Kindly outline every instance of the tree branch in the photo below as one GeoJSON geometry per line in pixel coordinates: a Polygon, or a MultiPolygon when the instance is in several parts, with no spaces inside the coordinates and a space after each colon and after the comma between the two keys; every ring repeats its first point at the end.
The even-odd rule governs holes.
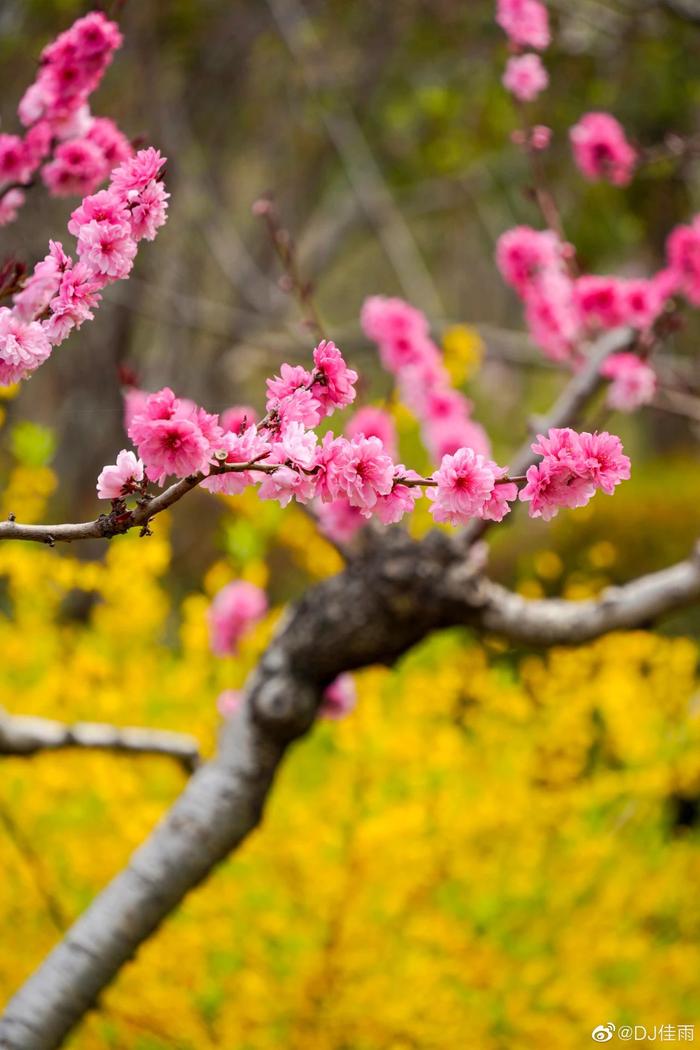
{"type": "Polygon", "coordinates": [[[417,544],[400,530],[391,530],[380,538],[368,536],[366,549],[341,573],[311,589],[288,613],[247,686],[244,704],[223,729],[217,756],[197,771],[176,803],[125,868],[99,896],[7,1006],[0,1023],[1,1050],[53,1050],[96,1002],[103,989],[187,894],[258,825],[276,771],[289,745],[311,728],[324,687],[341,672],[379,662],[390,663],[434,629],[461,624],[501,633],[516,641],[547,645],[587,641],[610,630],[645,625],[652,619],[700,597],[700,555],[611,591],[594,601],[577,603],[560,600],[528,601],[483,578],[483,545],[476,546],[467,560],[457,539],[436,531],[417,544]]]}
{"type": "Polygon", "coordinates": [[[48,719],[27,716],[11,715],[0,708],[0,756],[31,756],[47,750],[92,749],[138,754],[164,755],[176,759],[190,773],[199,765],[200,758],[197,740],[188,735],[164,730],[135,727],[120,727],[103,723],[78,722],[71,725],[48,719]]]}
{"type": "Polygon", "coordinates": [[[17,523],[12,516],[8,521],[0,522],[0,540],[25,540],[41,542],[53,547],[57,542],[74,542],[79,540],[108,538],[125,533],[134,528],[145,529],[153,518],[168,509],[200,484],[207,477],[225,473],[233,473],[251,470],[266,473],[273,473],[278,467],[259,463],[228,464],[212,468],[209,474],[199,473],[180,480],[148,501],[141,502],[135,510],[113,510],[109,515],[101,514],[95,521],[50,525],[17,523]]]}

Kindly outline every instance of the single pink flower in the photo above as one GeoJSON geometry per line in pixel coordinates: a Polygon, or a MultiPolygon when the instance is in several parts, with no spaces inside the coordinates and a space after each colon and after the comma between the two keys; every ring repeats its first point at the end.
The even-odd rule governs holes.
{"type": "Polygon", "coordinates": [[[216,701],[217,712],[225,719],[230,719],[239,711],[243,702],[243,695],[240,690],[230,689],[226,689],[219,694],[216,701]]]}
{"type": "Polygon", "coordinates": [[[319,524],[320,531],[334,542],[341,543],[349,542],[352,538],[366,523],[365,519],[359,508],[351,506],[345,497],[340,497],[330,502],[318,502],[315,506],[315,511],[319,524]]]}
{"type": "Polygon", "coordinates": [[[691,225],[676,226],[669,236],[666,247],[669,265],[670,277],[678,290],[684,294],[691,304],[696,306],[700,305],[700,216],[696,216],[691,225]]]}
{"type": "Polygon", "coordinates": [[[128,203],[137,197],[140,192],[150,183],[157,178],[166,162],[166,158],[162,157],[159,151],[152,147],[138,151],[133,157],[122,162],[111,174],[111,185],[115,193],[128,203]]]}
{"type": "Polygon", "coordinates": [[[373,514],[385,525],[397,524],[407,514],[411,513],[414,509],[416,500],[422,496],[421,487],[402,484],[402,480],[417,480],[421,477],[415,471],[407,469],[403,464],[397,464],[395,468],[395,478],[391,491],[384,495],[379,495],[372,511],[361,511],[366,518],[373,514]]]}
{"type": "Polygon", "coordinates": [[[27,376],[37,368],[49,357],[52,347],[40,324],[34,321],[24,322],[8,307],[0,307],[0,385],[6,385],[14,383],[27,376]]]}
{"type": "Polygon", "coordinates": [[[175,417],[168,419],[156,419],[141,428],[137,449],[145,465],[148,478],[160,485],[169,474],[181,479],[202,472],[207,473],[209,468],[210,445],[195,422],[187,419],[175,417]]]}
{"type": "Polygon", "coordinates": [[[342,443],[337,463],[336,476],[337,494],[345,495],[352,506],[369,511],[374,507],[379,496],[389,494],[393,488],[394,465],[391,459],[386,453],[380,440],[375,437],[365,438],[359,437],[349,441],[339,439],[342,443]]]}
{"type": "Polygon", "coordinates": [[[504,87],[521,102],[531,102],[546,88],[549,82],[549,77],[538,54],[528,53],[523,55],[514,56],[509,59],[502,80],[504,87]]]}
{"type": "Polygon", "coordinates": [[[225,410],[221,415],[220,420],[221,425],[224,431],[229,431],[235,434],[239,434],[244,430],[248,428],[251,424],[256,422],[257,416],[255,411],[252,407],[245,405],[238,405],[225,410]]]}
{"type": "Polygon", "coordinates": [[[657,377],[652,367],[632,352],[625,352],[612,355],[604,362],[600,370],[601,374],[612,381],[608,391],[607,402],[613,409],[624,412],[633,412],[639,407],[652,401],[657,390],[657,377]]]}
{"type": "Polygon", "coordinates": [[[427,489],[427,496],[433,503],[430,512],[436,521],[455,525],[462,524],[481,514],[485,505],[491,498],[499,469],[496,464],[468,448],[458,450],[454,455],[444,455],[439,469],[433,473],[432,478],[436,487],[427,489]]]}
{"type": "Polygon", "coordinates": [[[620,438],[607,432],[593,433],[583,432],[580,436],[582,450],[586,466],[596,486],[610,496],[618,484],[630,478],[631,470],[630,460],[624,453],[620,438]]]}
{"type": "Polygon", "coordinates": [[[264,592],[258,586],[246,581],[236,581],[229,584],[217,593],[210,607],[208,615],[211,647],[216,655],[223,656],[235,653],[241,638],[256,623],[263,617],[267,610],[267,600],[264,592]]]}
{"type": "Polygon", "coordinates": [[[538,0],[498,0],[497,7],[496,21],[514,44],[520,47],[530,47],[536,50],[543,50],[547,48],[551,39],[550,34],[547,8],[538,0]]]}
{"type": "Polygon", "coordinates": [[[132,451],[122,450],[118,455],[115,465],[105,466],[98,477],[97,484],[97,494],[99,499],[112,500],[123,497],[134,491],[143,480],[144,476],[144,464],[132,451]]]}
{"type": "Polygon", "coordinates": [[[93,272],[114,279],[124,278],[130,273],[137,250],[136,242],[132,239],[129,226],[121,223],[100,222],[93,220],[80,227],[77,250],[82,260],[93,272]]]}
{"type": "Polygon", "coordinates": [[[311,390],[313,397],[317,399],[325,415],[330,415],[338,408],[348,407],[355,399],[356,393],[354,386],[358,378],[358,374],[347,366],[339,350],[332,341],[322,340],[313,351],[314,369],[313,377],[314,381],[311,390]]]}
{"type": "Polygon", "coordinates": [[[565,247],[552,231],[538,231],[526,226],[518,226],[507,231],[498,238],[496,253],[496,262],[503,279],[523,297],[542,274],[550,270],[563,271],[565,247]]]}
{"type": "Polygon", "coordinates": [[[397,437],[395,425],[390,414],[383,409],[371,406],[367,406],[358,410],[349,421],[345,429],[347,436],[351,439],[358,436],[378,438],[382,443],[388,455],[393,458],[397,449],[397,437]]]}
{"type": "Polygon", "coordinates": [[[637,158],[636,152],[627,140],[622,126],[612,115],[602,112],[591,112],[584,115],[578,123],[571,128],[570,135],[576,164],[584,176],[590,180],[606,180],[618,186],[626,186],[631,180],[637,158]]]}
{"type": "Polygon", "coordinates": [[[345,673],[340,675],[325,689],[319,711],[319,716],[327,719],[338,720],[347,716],[355,708],[357,696],[354,680],[350,674],[345,673]]]}
{"type": "Polygon", "coordinates": [[[623,323],[626,318],[626,306],[622,281],[615,277],[592,275],[578,277],[574,285],[574,301],[584,324],[592,327],[613,328],[623,323]]]}

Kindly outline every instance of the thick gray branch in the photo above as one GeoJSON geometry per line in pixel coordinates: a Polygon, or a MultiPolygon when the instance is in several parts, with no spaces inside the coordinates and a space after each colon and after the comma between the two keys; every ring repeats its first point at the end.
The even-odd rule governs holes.
{"type": "Polygon", "coordinates": [[[104,890],[12,1000],[0,1021],[1,1050],[53,1050],[96,1002],[101,992],[180,901],[258,825],[276,770],[289,744],[310,729],[325,685],[340,672],[379,662],[390,663],[434,629],[462,623],[500,633],[518,641],[546,644],[582,641],[614,629],[644,625],[655,617],[700,597],[700,561],[694,558],[609,592],[596,601],[577,603],[561,601],[529,602],[480,577],[480,546],[473,551],[471,563],[465,562],[462,546],[444,534],[433,534],[419,544],[394,529],[380,539],[370,537],[368,548],[339,575],[314,587],[290,610],[247,687],[245,703],[223,732],[217,757],[196,771],[179,799],[121,874],[104,890]]]}
{"type": "Polygon", "coordinates": [[[174,758],[190,772],[199,764],[199,753],[197,741],[189,735],[164,730],[134,727],[118,727],[111,724],[80,722],[71,725],[47,719],[27,716],[11,715],[0,708],[0,756],[30,756],[46,750],[92,749],[141,754],[162,755],[174,758]]]}
{"type": "Polygon", "coordinates": [[[576,602],[559,599],[528,600],[490,581],[482,581],[479,586],[483,605],[478,615],[479,627],[505,636],[511,640],[536,646],[569,645],[580,644],[613,631],[630,629],[651,624],[664,615],[698,601],[700,597],[700,553],[691,558],[664,570],[642,577],[623,586],[607,588],[598,599],[576,602]]]}

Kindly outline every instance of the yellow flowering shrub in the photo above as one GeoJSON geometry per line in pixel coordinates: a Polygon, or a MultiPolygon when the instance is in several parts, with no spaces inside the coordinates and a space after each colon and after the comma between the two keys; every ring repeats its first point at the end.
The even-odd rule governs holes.
{"type": "MultiPolygon", "coordinates": [[[[580,649],[534,654],[455,630],[430,638],[392,670],[372,668],[357,675],[358,709],[341,723],[322,723],[293,749],[274,789],[263,827],[191,897],[125,970],[68,1044],[76,1050],[279,1050],[454,1050],[529,1050],[537,1045],[565,1050],[586,1046],[599,1023],[692,1023],[700,1000],[700,843],[693,826],[700,789],[700,685],[695,642],[643,632],[613,635],[580,649]]],[[[337,568],[335,552],[317,542],[318,558],[309,556],[311,525],[304,519],[260,515],[243,497],[226,525],[232,556],[213,561],[201,588],[174,607],[166,586],[171,559],[166,520],[159,517],[152,537],[124,536],[110,542],[94,562],[75,552],[10,543],[0,547],[0,650],[3,654],[4,706],[19,713],[162,727],[193,733],[210,754],[218,721],[215,700],[222,688],[241,685],[273,629],[275,609],[245,641],[237,658],[214,659],[209,650],[205,613],[212,594],[236,575],[269,585],[268,554],[277,546],[304,571],[322,575],[337,568]]],[[[184,773],[168,758],[118,756],[80,751],[0,760],[0,992],[8,996],[35,967],[60,933],[122,865],[183,787],[184,773]]],[[[8,483],[23,512],[40,513],[54,480],[47,466],[18,467],[8,483]]],[[[555,550],[533,555],[531,584],[566,587],[564,564],[555,550]]],[[[606,572],[615,554],[601,546],[590,555],[593,572],[606,572]]]]}

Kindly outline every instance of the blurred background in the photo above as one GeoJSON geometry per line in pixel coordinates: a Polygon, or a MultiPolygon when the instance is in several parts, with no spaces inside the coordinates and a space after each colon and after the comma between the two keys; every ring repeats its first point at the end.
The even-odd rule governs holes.
{"type": "MultiPolygon", "coordinates": [[[[70,1044],[77,1050],[199,1048],[347,1050],[579,1048],[600,1023],[700,1024],[700,839],[700,692],[697,665],[698,612],[672,617],[661,631],[616,635],[576,651],[528,652],[458,630],[429,640],[397,667],[358,674],[359,706],[342,724],[324,724],[296,748],[274,792],[265,826],[146,947],[70,1044]]],[[[540,224],[527,188],[526,161],[509,141],[517,119],[500,82],[506,49],[489,0],[404,0],[394,5],[328,0],[128,0],[117,12],[125,39],[92,107],[168,157],[169,222],[139,254],[132,279],[109,288],[95,320],[71,338],[16,396],[0,400],[0,514],[28,520],[81,520],[95,515],[94,478],[125,443],[120,375],[127,367],[149,391],[166,384],[215,411],[240,402],[261,408],[265,379],[285,360],[306,361],[314,341],[280,282],[279,263],[252,203],[270,192],[295,241],[325,327],[363,377],[363,401],[385,399],[390,385],[359,329],[359,308],[367,294],[398,294],[427,311],[454,378],[469,395],[502,463],[525,436],[529,414],[546,409],[562,380],[523,334],[520,305],[498,277],[492,254],[498,234],[516,223],[540,224]]],[[[197,492],[147,542],[131,536],[70,551],[0,549],[0,704],[16,712],[183,729],[213,747],[219,691],[243,683],[287,599],[340,564],[305,516],[244,497],[218,500],[197,492]],[[235,660],[210,654],[205,611],[219,587],[240,576],[266,586],[275,607],[235,660]]],[[[583,182],[571,164],[566,131],[587,109],[611,109],[641,146],[700,132],[700,5],[692,0],[551,0],[556,42],[546,57],[552,84],[535,116],[555,130],[546,170],[585,269],[644,276],[660,266],[667,232],[699,211],[698,157],[648,167],[627,190],[583,182]]],[[[3,760],[0,799],[0,995],[10,994],[148,831],[183,785],[183,773],[169,761],[79,754],[3,760]]],[[[697,422],[650,408],[613,424],[633,454],[633,479],[616,495],[546,525],[521,518],[493,540],[492,572],[525,594],[580,598],[686,555],[700,528],[697,422]]],[[[16,106],[44,44],[89,7],[71,0],[5,0],[0,7],[1,129],[17,130],[16,106]]],[[[1,230],[2,252],[33,264],[63,232],[72,203],[35,190],[17,223],[1,230]]],[[[667,346],[683,373],[700,381],[695,355],[700,325],[692,315],[667,346]]],[[[414,420],[396,408],[405,461],[427,468],[414,420]]]]}

